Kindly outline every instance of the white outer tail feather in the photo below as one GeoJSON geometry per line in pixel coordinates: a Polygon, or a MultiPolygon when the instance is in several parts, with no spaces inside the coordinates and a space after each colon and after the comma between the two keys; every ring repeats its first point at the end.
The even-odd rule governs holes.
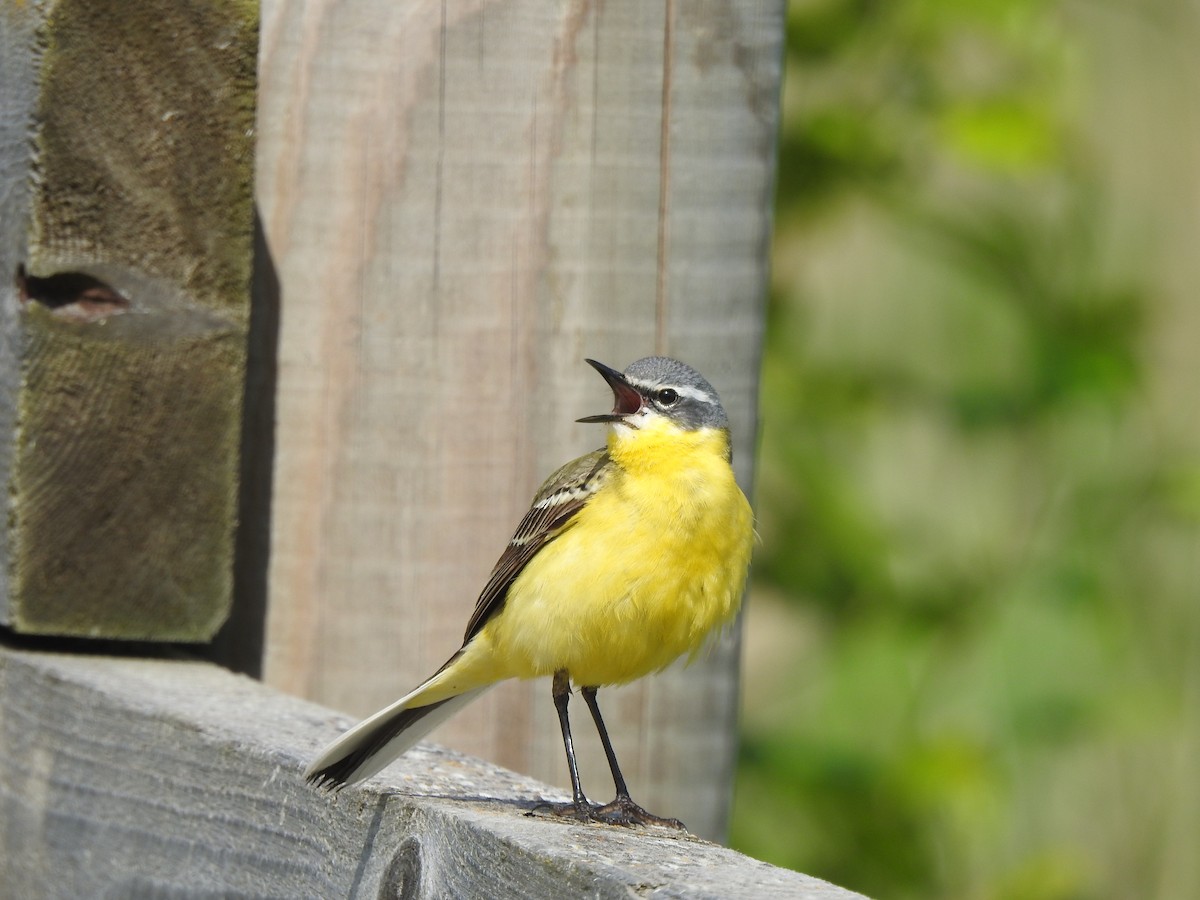
{"type": "MultiPolygon", "coordinates": [[[[362,781],[377,773],[412,747],[428,734],[486,691],[491,684],[464,692],[441,703],[437,707],[402,730],[364,760],[342,781],[342,785],[351,785],[362,781]]],[[[344,758],[372,740],[375,735],[390,728],[396,717],[407,711],[412,700],[416,699],[428,687],[428,682],[409,694],[354,726],[329,745],[307,767],[303,776],[309,780],[319,771],[344,758]]]]}

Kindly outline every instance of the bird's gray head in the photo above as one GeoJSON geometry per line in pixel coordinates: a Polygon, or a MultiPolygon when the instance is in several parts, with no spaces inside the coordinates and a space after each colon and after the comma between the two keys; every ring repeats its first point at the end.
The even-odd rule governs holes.
{"type": "Polygon", "coordinates": [[[615,407],[612,413],[582,418],[579,422],[600,422],[621,423],[637,429],[638,418],[656,414],[666,418],[685,430],[695,430],[705,428],[728,429],[728,419],[714,388],[702,375],[688,365],[668,357],[654,356],[640,359],[629,365],[623,373],[591,359],[587,360],[605,379],[614,392],[615,407]]]}

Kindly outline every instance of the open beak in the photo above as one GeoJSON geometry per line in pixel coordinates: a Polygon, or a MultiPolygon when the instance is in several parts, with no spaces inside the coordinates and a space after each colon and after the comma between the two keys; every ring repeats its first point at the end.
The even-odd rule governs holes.
{"type": "Polygon", "coordinates": [[[586,359],[587,363],[597,370],[606,381],[614,393],[614,409],[612,413],[589,416],[575,420],[581,423],[606,423],[620,421],[637,412],[643,407],[643,399],[639,392],[629,384],[621,372],[592,359],[586,359]]]}

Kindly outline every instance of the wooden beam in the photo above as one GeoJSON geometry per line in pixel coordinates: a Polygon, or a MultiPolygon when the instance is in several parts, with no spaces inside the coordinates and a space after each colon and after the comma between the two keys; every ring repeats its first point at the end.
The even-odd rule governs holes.
{"type": "MultiPolygon", "coordinates": [[[[303,4],[263,3],[258,194],[265,233],[283,297],[266,679],[276,686],[361,715],[387,704],[432,672],[457,648],[477,593],[541,480],[560,464],[603,443],[601,430],[573,420],[610,408],[610,392],[582,360],[587,355],[621,368],[639,357],[663,351],[693,364],[716,385],[732,418],[739,478],[750,489],[783,39],[784,0],[627,0],[395,2],[391,0],[316,0],[303,4]]],[[[635,797],[715,838],[724,833],[736,747],[737,641],[731,634],[688,671],[677,668],[601,698],[635,797]]],[[[437,739],[561,785],[567,777],[547,683],[505,684],[443,728],[437,739]]],[[[585,739],[580,749],[585,788],[599,796],[611,790],[599,742],[585,739]]]]}
{"type": "Polygon", "coordinates": [[[662,829],[632,830],[526,816],[535,797],[556,795],[552,788],[468,757],[425,744],[364,786],[332,795],[308,787],[300,777],[305,760],[347,720],[210,664],[190,661],[56,654],[0,646],[0,839],[6,896],[506,897],[653,897],[848,900],[860,896],[804,875],[770,866],[693,837],[662,829]]]}
{"type": "Polygon", "coordinates": [[[196,641],[209,639],[228,615],[251,264],[252,181],[257,6],[245,0],[209,2],[83,0],[25,3],[0,2],[0,58],[4,67],[0,111],[0,484],[8,505],[0,537],[0,621],[23,633],[196,641]]]}

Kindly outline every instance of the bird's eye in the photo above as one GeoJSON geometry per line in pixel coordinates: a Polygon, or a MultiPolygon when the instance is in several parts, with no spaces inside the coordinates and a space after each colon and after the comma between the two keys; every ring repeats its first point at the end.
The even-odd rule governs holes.
{"type": "Polygon", "coordinates": [[[674,389],[668,388],[664,388],[656,393],[655,398],[660,405],[665,406],[673,406],[679,399],[679,395],[674,389]]]}

